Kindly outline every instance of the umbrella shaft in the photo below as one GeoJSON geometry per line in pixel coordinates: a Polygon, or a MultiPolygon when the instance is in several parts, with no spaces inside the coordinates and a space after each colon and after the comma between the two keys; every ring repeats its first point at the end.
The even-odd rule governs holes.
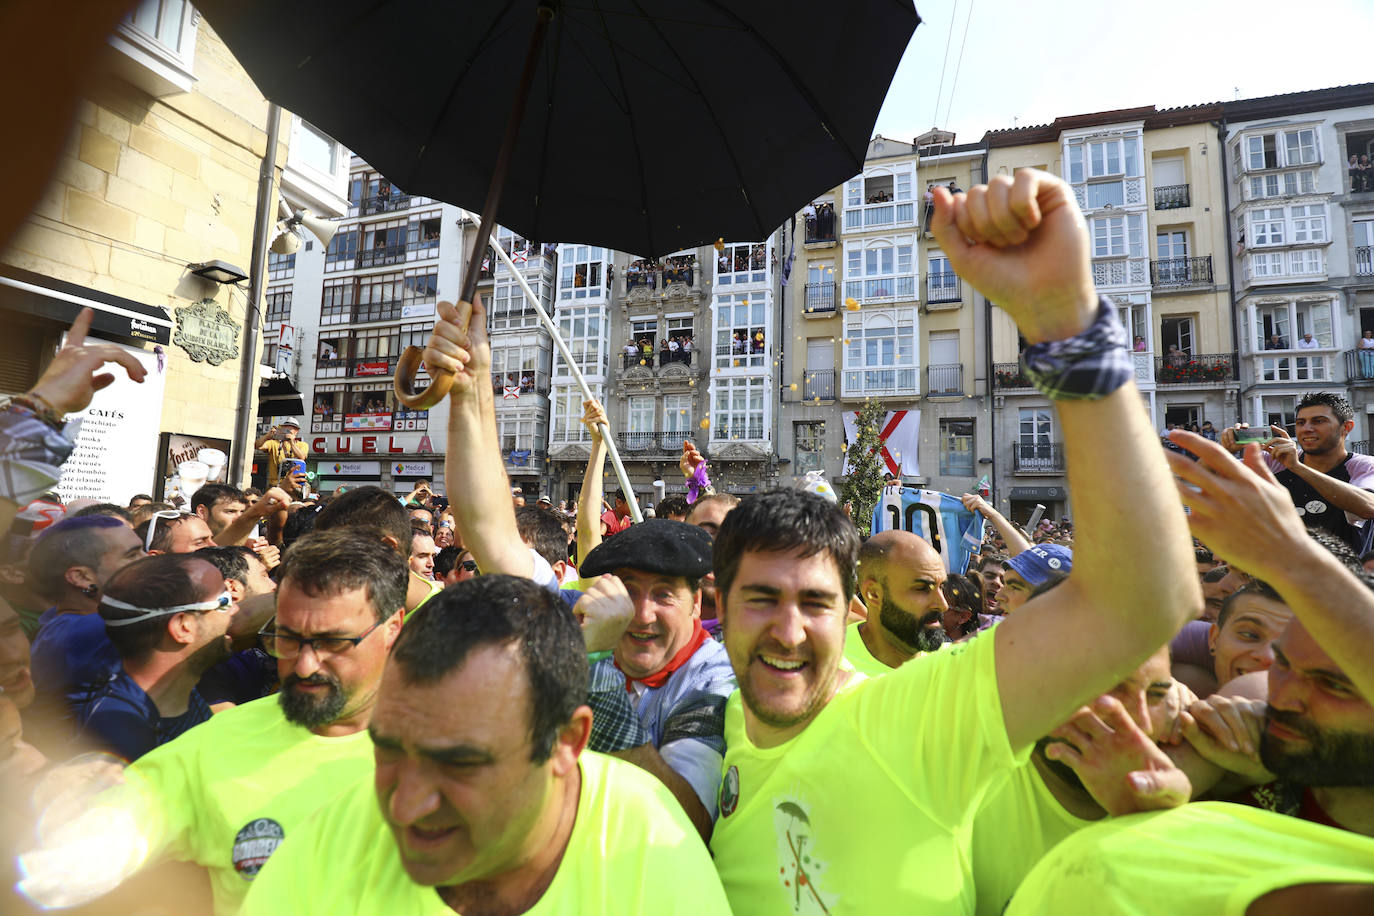
{"type": "MultiPolygon", "coordinates": [[[[481,226],[495,228],[496,216],[517,142],[521,124],[549,22],[554,16],[552,5],[541,3],[537,10],[537,20],[530,41],[522,73],[518,84],[481,215],[481,226]]],[[[471,302],[475,293],[486,248],[490,245],[490,231],[485,241],[480,236],[472,252],[461,290],[460,301],[471,302]]]]}
{"type": "MultiPolygon", "coordinates": [[[[593,395],[559,330],[543,307],[539,297],[532,289],[504,249],[498,245],[495,249],[498,257],[515,278],[529,304],[533,305],[538,317],[548,332],[583,395],[584,400],[591,400],[593,395]]],[[[642,522],[642,515],[627,474],[608,425],[603,423],[600,430],[618,480],[628,503],[633,521],[637,523],[642,522]]],[[[479,237],[486,231],[484,220],[478,227],[479,237]]]]}

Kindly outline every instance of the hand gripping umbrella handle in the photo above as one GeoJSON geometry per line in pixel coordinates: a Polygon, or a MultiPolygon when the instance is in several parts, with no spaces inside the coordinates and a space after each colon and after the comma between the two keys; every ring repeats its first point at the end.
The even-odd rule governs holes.
{"type": "Polygon", "coordinates": [[[397,398],[408,408],[414,410],[428,410],[436,406],[447,396],[455,378],[454,373],[441,369],[431,369],[430,374],[430,384],[425,388],[416,390],[415,379],[422,364],[423,348],[416,346],[408,346],[399,358],[394,380],[394,388],[397,398]]]}

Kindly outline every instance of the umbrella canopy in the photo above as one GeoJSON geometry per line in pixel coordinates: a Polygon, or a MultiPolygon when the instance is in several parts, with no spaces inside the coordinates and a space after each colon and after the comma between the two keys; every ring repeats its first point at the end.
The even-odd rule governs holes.
{"type": "MultiPolygon", "coordinates": [[[[812,197],[859,173],[880,105],[920,17],[909,0],[583,0],[558,4],[543,45],[497,220],[529,239],[577,241],[653,256],[723,238],[762,239],[812,197]]],[[[196,4],[266,96],[344,143],[402,189],[477,210],[485,197],[536,19],[534,0],[447,3],[430,0],[203,0],[196,4]]]]}

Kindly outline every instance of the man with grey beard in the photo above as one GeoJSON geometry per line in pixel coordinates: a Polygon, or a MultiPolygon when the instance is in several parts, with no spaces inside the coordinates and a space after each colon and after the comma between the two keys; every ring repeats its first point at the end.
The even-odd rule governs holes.
{"type": "MultiPolygon", "coordinates": [[[[105,894],[142,867],[166,858],[195,863],[207,869],[217,914],[237,913],[254,877],[280,843],[344,786],[372,771],[372,748],[366,732],[389,649],[399,633],[408,583],[406,558],[372,532],[346,528],[309,534],[294,543],[282,565],[275,617],[260,632],[264,649],[277,660],[282,692],[232,708],[139,759],[124,772],[124,784],[104,793],[84,809],[104,818],[86,825],[80,815],[66,827],[44,835],[50,845],[25,857],[25,894],[44,905],[71,906],[105,894]],[[97,862],[80,861],[79,843],[63,850],[62,837],[80,838],[98,829],[108,836],[111,855],[97,862]],[[84,877],[76,888],[68,879],[74,868],[84,877]],[[127,817],[110,819],[111,806],[127,812],[127,817]]],[[[156,901],[185,912],[181,900],[156,901]]]]}

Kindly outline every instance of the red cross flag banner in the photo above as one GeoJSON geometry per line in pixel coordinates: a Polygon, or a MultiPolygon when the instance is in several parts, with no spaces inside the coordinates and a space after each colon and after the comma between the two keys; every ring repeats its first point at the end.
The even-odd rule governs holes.
{"type": "MultiPolygon", "coordinates": [[[[907,476],[920,476],[918,456],[920,409],[888,411],[884,417],[879,433],[883,446],[881,454],[889,472],[898,477],[907,476]]],[[[857,411],[845,411],[843,419],[846,442],[852,447],[857,438],[857,411]]],[[[845,474],[850,472],[849,464],[846,457],[845,474]]]]}
{"type": "Polygon", "coordinates": [[[518,385],[514,386],[504,386],[503,391],[503,399],[518,399],[520,394],[520,389],[518,385]]]}

